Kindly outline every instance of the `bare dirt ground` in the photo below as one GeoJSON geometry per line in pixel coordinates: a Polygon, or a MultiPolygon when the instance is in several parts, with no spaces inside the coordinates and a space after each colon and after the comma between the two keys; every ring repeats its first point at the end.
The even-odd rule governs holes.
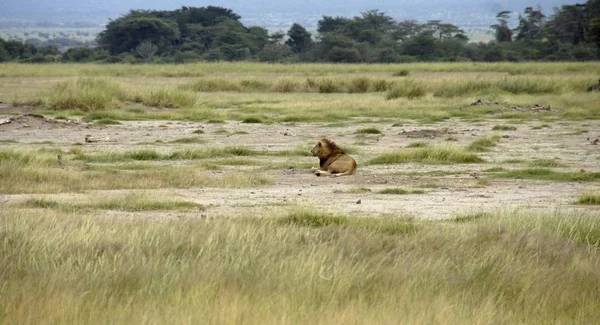
{"type": "MultiPolygon", "coordinates": [[[[11,119],[9,123],[0,125],[0,148],[33,148],[52,147],[67,150],[77,144],[86,152],[134,150],[147,148],[168,152],[176,149],[229,146],[242,146],[261,151],[279,151],[303,148],[308,152],[316,139],[327,137],[344,147],[353,148],[359,167],[356,175],[336,178],[314,176],[308,169],[280,168],[265,168],[266,163],[277,163],[280,167],[295,160],[318,165],[318,159],[310,157],[255,156],[245,157],[257,162],[254,166],[227,166],[211,173],[224,174],[235,171],[264,174],[274,184],[252,188],[199,188],[144,190],[139,191],[197,202],[208,208],[201,212],[147,212],[141,213],[101,212],[134,218],[199,216],[211,218],[241,215],[268,216],[297,205],[355,216],[391,216],[436,219],[452,217],[460,214],[501,209],[516,209],[576,211],[594,210],[598,207],[576,205],[575,201],[582,192],[600,189],[598,182],[563,182],[488,178],[484,171],[496,166],[508,169],[527,168],[527,162],[537,159],[554,159],[566,165],[559,171],[600,172],[600,145],[591,144],[600,136],[600,121],[570,122],[527,122],[513,125],[517,131],[491,131],[494,125],[505,125],[507,121],[496,120],[483,122],[448,121],[431,125],[411,123],[396,127],[389,121],[348,121],[348,126],[329,126],[325,123],[245,124],[237,122],[214,124],[191,122],[145,121],[123,122],[119,125],[96,126],[77,120],[60,120],[32,115],[10,115],[19,110],[0,106],[0,124],[11,119]],[[501,142],[489,152],[480,153],[487,163],[475,164],[431,165],[416,163],[385,165],[364,165],[365,161],[379,154],[404,148],[413,142],[443,143],[450,138],[457,144],[466,145],[479,137],[493,134],[503,135],[501,142]],[[387,188],[421,189],[425,194],[389,195],[376,193],[387,188]],[[356,135],[356,130],[366,127],[376,127],[383,133],[376,135],[356,135]],[[169,141],[192,136],[200,137],[202,143],[176,144],[169,141]],[[85,135],[109,140],[95,143],[84,143],[85,135]],[[538,129],[533,128],[543,123],[550,126],[538,129]],[[197,130],[203,130],[203,134],[193,134],[197,130]],[[506,162],[517,159],[522,163],[506,162]]],[[[88,199],[95,196],[120,193],[114,190],[101,193],[65,193],[46,196],[68,199],[88,199]]],[[[0,202],[17,201],[29,195],[4,195],[0,202]]],[[[179,165],[187,162],[167,162],[179,165]]]]}

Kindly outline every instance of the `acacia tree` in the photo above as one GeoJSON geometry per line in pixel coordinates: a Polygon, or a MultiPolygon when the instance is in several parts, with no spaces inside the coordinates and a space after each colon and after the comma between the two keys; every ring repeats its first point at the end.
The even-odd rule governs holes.
{"type": "Polygon", "coordinates": [[[542,31],[545,23],[545,16],[542,12],[540,7],[535,10],[531,7],[527,7],[524,11],[524,15],[519,15],[519,25],[515,30],[517,33],[516,40],[530,40],[541,39],[542,35],[542,31]]]}
{"type": "Polygon", "coordinates": [[[495,38],[497,42],[512,42],[513,32],[508,25],[508,20],[510,17],[511,11],[500,11],[496,16],[498,23],[490,26],[495,32],[495,38]]]}
{"type": "Polygon", "coordinates": [[[126,52],[134,51],[139,45],[145,41],[151,42],[158,46],[159,51],[165,50],[176,42],[179,38],[179,30],[177,25],[173,22],[161,18],[145,17],[128,17],[127,16],[111,21],[106,27],[106,29],[99,34],[97,40],[99,45],[114,55],[126,52]]]}
{"type": "Polygon", "coordinates": [[[289,39],[284,43],[289,46],[293,53],[300,53],[308,51],[312,46],[313,42],[312,41],[311,34],[302,26],[296,23],[294,23],[290,29],[287,34],[289,39]]]}

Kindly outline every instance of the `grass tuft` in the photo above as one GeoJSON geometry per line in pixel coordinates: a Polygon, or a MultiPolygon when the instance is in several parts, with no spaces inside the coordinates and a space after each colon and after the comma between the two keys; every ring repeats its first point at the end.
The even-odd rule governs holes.
{"type": "Polygon", "coordinates": [[[391,194],[398,195],[417,194],[423,194],[426,192],[422,190],[408,190],[400,188],[388,188],[379,191],[376,193],[383,194],[391,194]]]}
{"type": "Polygon", "coordinates": [[[381,134],[381,132],[378,128],[372,127],[368,127],[370,128],[365,128],[357,130],[355,133],[356,134],[381,134]]]}
{"type": "Polygon", "coordinates": [[[461,147],[445,144],[447,145],[435,145],[419,148],[409,148],[394,152],[380,155],[368,161],[368,164],[393,164],[409,162],[419,162],[433,164],[467,163],[477,163],[485,161],[477,155],[461,147]]]}
{"type": "Polygon", "coordinates": [[[388,91],[385,98],[388,100],[403,98],[413,99],[422,97],[426,95],[426,90],[425,86],[422,82],[413,80],[412,79],[408,79],[402,82],[394,83],[388,91]]]}
{"type": "Polygon", "coordinates": [[[92,111],[115,108],[121,102],[126,100],[127,96],[122,86],[118,83],[109,79],[103,78],[83,78],[61,82],[51,88],[48,103],[48,108],[56,110],[69,110],[78,109],[84,111],[92,111]]]}
{"type": "Polygon", "coordinates": [[[514,126],[506,125],[495,125],[492,129],[492,130],[497,131],[515,131],[518,129],[514,126]]]}
{"type": "Polygon", "coordinates": [[[482,152],[487,151],[492,147],[493,147],[500,141],[501,137],[497,135],[493,135],[495,136],[483,137],[479,138],[473,141],[467,148],[469,150],[477,152],[482,152]]]}
{"type": "Polygon", "coordinates": [[[600,205],[600,191],[595,191],[597,192],[590,192],[582,194],[577,201],[578,204],[589,205],[600,205]]]}
{"type": "Polygon", "coordinates": [[[590,172],[592,173],[584,172],[559,172],[543,168],[533,168],[527,169],[513,170],[505,172],[501,172],[494,175],[494,177],[501,178],[526,179],[567,182],[584,181],[594,181],[600,179],[600,172],[590,172]]]}

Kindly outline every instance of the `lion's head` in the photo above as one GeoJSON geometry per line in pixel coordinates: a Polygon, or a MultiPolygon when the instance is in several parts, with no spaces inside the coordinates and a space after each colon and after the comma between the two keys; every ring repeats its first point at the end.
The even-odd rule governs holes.
{"type": "Polygon", "coordinates": [[[345,154],[334,142],[324,138],[318,141],[311,151],[312,155],[321,158],[326,158],[331,156],[335,154],[345,154]]]}

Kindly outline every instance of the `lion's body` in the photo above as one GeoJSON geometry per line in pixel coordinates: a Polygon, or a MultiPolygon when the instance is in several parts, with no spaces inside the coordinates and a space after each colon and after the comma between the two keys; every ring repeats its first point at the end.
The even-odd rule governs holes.
{"type": "Polygon", "coordinates": [[[310,151],[313,155],[318,157],[320,161],[320,167],[315,172],[316,176],[327,175],[339,176],[352,175],[355,173],[357,166],[356,161],[352,158],[344,153],[344,151],[337,147],[335,143],[327,139],[323,139],[318,141],[314,148],[310,151]]]}

